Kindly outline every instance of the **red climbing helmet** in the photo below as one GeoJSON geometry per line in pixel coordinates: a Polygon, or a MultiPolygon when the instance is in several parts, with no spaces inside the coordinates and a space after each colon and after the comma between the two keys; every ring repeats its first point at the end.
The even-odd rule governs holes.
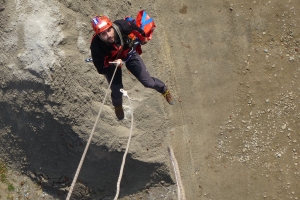
{"type": "Polygon", "coordinates": [[[102,32],[106,30],[110,27],[112,26],[112,22],[110,21],[108,17],[103,15],[104,16],[95,16],[91,21],[92,26],[94,31],[96,34],[100,34],[102,32]]]}

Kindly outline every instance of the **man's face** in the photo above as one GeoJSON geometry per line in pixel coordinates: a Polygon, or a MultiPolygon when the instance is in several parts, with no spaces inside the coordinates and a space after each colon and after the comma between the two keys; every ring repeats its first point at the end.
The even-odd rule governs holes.
{"type": "Polygon", "coordinates": [[[107,43],[114,43],[115,41],[115,32],[113,28],[114,27],[111,27],[106,30],[100,33],[99,35],[102,41],[103,41],[107,43]]]}

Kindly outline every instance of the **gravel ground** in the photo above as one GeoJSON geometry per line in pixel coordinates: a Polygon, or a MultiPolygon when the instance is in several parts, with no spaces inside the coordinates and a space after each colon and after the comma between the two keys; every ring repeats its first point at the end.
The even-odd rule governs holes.
{"type": "Polygon", "coordinates": [[[166,82],[177,101],[173,107],[166,103],[162,96],[144,87],[123,67],[124,88],[134,100],[131,109],[128,102],[124,102],[126,116],[124,121],[117,121],[109,98],[105,105],[71,199],[114,199],[118,175],[130,128],[130,113],[134,113],[134,130],[121,185],[120,199],[177,199],[178,192],[172,163],[168,153],[168,146],[173,148],[186,199],[216,200],[241,199],[248,200],[259,199],[300,199],[299,115],[299,32],[299,2],[291,0],[253,1],[242,1],[234,0],[214,1],[194,0],[182,1],[128,0],[92,1],[66,0],[44,1],[22,0],[10,1],[0,0],[0,156],[8,171],[4,172],[6,179],[0,182],[0,199],[65,199],[83,151],[102,102],[108,84],[103,76],[98,74],[92,64],[83,61],[90,57],[89,43],[93,33],[89,23],[93,14],[106,14],[112,19],[120,19],[127,15],[135,16],[139,10],[144,9],[153,17],[157,26],[151,41],[143,47],[142,57],[152,75],[166,82]]]}

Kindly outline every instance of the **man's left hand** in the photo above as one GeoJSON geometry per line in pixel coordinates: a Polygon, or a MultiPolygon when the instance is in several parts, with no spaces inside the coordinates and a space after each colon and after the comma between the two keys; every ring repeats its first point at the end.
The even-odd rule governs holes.
{"type": "Polygon", "coordinates": [[[141,42],[142,45],[146,44],[149,40],[145,37],[144,41],[141,42]]]}

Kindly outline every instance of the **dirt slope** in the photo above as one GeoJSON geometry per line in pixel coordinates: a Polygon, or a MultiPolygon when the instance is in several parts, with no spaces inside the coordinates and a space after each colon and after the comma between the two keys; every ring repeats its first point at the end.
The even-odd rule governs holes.
{"type": "Polygon", "coordinates": [[[145,88],[124,69],[124,87],[134,99],[132,110],[125,100],[126,120],[116,121],[109,98],[106,103],[73,194],[73,199],[112,199],[115,193],[118,174],[130,127],[130,112],[134,112],[134,131],[121,186],[120,199],[177,199],[176,182],[167,149],[171,145],[178,161],[186,199],[299,199],[299,139],[299,61],[299,14],[300,4],[296,1],[209,1],[135,1],[34,1],[30,0],[4,1],[0,3],[0,36],[1,40],[0,69],[0,153],[2,162],[8,165],[7,181],[0,183],[0,199],[65,199],[67,193],[108,86],[103,76],[97,74],[92,64],[83,61],[90,56],[89,47],[92,31],[88,20],[95,14],[105,14],[114,20],[129,15],[135,16],[140,9],[145,9],[155,20],[157,27],[150,43],[144,46],[143,58],[151,74],[165,81],[177,100],[176,105],[170,107],[159,94],[145,88]],[[13,184],[15,190],[9,191],[7,185],[13,184]]]}
{"type": "MultiPolygon", "coordinates": [[[[299,6],[298,2],[276,1],[256,1],[240,3],[236,1],[228,1],[209,3],[194,1],[190,1],[179,4],[175,2],[164,3],[176,5],[168,10],[166,15],[162,11],[159,19],[164,18],[163,24],[171,27],[164,30],[162,36],[169,36],[166,44],[170,49],[169,56],[174,88],[180,102],[176,107],[172,107],[172,122],[174,129],[174,135],[170,133],[172,142],[180,163],[186,191],[187,199],[299,199],[299,152],[299,101],[298,97],[299,89],[298,79],[299,73],[299,41],[298,26],[299,6]]],[[[163,8],[168,5],[161,5],[156,8],[163,8]]]]}

